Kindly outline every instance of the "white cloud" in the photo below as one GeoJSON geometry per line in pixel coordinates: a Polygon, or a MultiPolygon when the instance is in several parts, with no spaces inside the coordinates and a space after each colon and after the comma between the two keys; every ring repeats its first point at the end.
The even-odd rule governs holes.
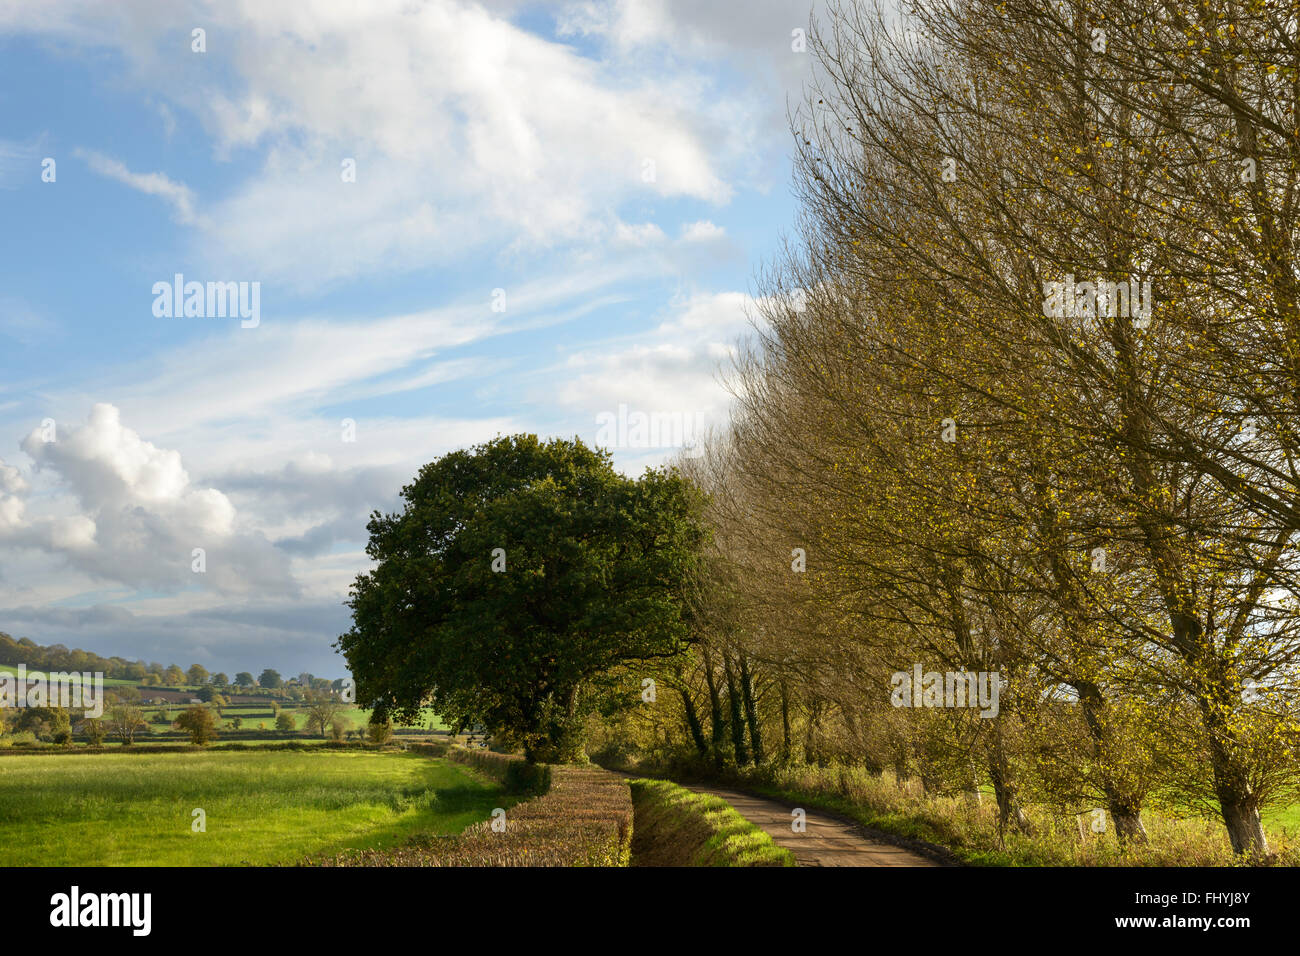
{"type": "Polygon", "coordinates": [[[566,243],[597,244],[617,228],[616,209],[628,200],[666,198],[725,203],[734,195],[734,172],[749,162],[754,136],[748,124],[727,121],[750,111],[735,104],[753,93],[718,89],[706,63],[679,63],[674,71],[647,71],[618,57],[588,59],[571,46],[530,32],[482,6],[445,0],[420,4],[397,0],[350,4],[319,0],[290,4],[241,3],[215,6],[196,2],[160,17],[155,0],[125,0],[111,5],[68,4],[57,17],[0,6],[0,25],[56,33],[75,43],[117,46],[124,52],[133,80],[196,116],[211,135],[217,159],[253,152],[261,167],[222,196],[203,197],[201,223],[195,193],[166,173],[135,173],[115,159],[88,151],[84,156],[99,173],[169,201],[181,223],[203,224],[204,252],[218,269],[313,285],[339,278],[453,262],[483,244],[537,253],[566,243]],[[208,53],[191,55],[175,24],[202,21],[208,31],[208,53]],[[341,181],[342,160],[356,160],[356,182],[341,181]]]}
{"type": "MultiPolygon", "coordinates": [[[[618,414],[619,405],[626,405],[630,411],[651,414],[671,413],[680,415],[697,431],[725,423],[732,400],[723,380],[738,339],[750,329],[748,314],[753,300],[741,292],[692,296],[677,303],[671,316],[646,340],[629,343],[617,342],[571,354],[564,366],[566,381],[556,394],[556,401],[584,417],[589,416],[590,426],[579,434],[592,441],[598,430],[596,416],[602,413],[618,414]]],[[[630,460],[639,466],[647,459],[643,454],[630,460]]]]}
{"type": "Polygon", "coordinates": [[[686,242],[708,242],[720,240],[725,236],[725,230],[708,220],[701,220],[687,225],[683,227],[681,239],[686,242]]]}
{"type": "Polygon", "coordinates": [[[620,243],[637,247],[642,247],[659,243],[665,240],[666,236],[661,228],[654,223],[650,222],[634,225],[619,222],[615,232],[616,240],[620,243]]]}
{"type": "Polygon", "coordinates": [[[182,183],[174,181],[162,173],[136,173],[131,171],[121,162],[96,151],[78,148],[73,153],[85,161],[93,171],[147,195],[160,197],[172,207],[177,222],[184,225],[202,224],[195,210],[195,198],[191,189],[182,183]]]}
{"type": "Polygon", "coordinates": [[[98,579],[116,581],[137,587],[174,589],[210,587],[228,595],[266,590],[290,593],[296,588],[288,572],[287,561],[260,532],[240,528],[232,502],[218,489],[193,487],[177,452],[157,447],[123,424],[117,407],[97,403],[84,426],[61,428],[55,441],[44,441],[37,429],[21,445],[40,471],[53,472],[59,488],[70,493],[75,507],[18,523],[8,534],[14,545],[43,548],[62,556],[71,566],[98,579]],[[206,551],[207,572],[197,575],[191,567],[194,548],[206,551]]]}

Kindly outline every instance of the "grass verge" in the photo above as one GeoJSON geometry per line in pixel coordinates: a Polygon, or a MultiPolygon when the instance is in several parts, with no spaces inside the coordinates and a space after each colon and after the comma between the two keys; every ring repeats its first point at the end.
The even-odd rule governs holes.
{"type": "MultiPolygon", "coordinates": [[[[1150,811],[1143,814],[1150,841],[1145,845],[1121,845],[1111,830],[1098,834],[1085,827],[1082,831],[1074,814],[1056,815],[1037,805],[1027,808],[1034,830],[1031,835],[999,827],[996,803],[989,798],[974,806],[962,796],[939,796],[925,792],[917,780],[897,781],[888,771],[876,777],[861,767],[833,764],[822,766],[795,763],[719,772],[698,768],[674,768],[673,777],[728,785],[797,805],[829,811],[845,816],[920,852],[939,847],[932,855],[968,865],[997,866],[1179,866],[1222,867],[1252,864],[1300,866],[1300,850],[1293,833],[1284,828],[1269,833],[1273,854],[1265,861],[1250,861],[1235,857],[1218,822],[1196,817],[1173,817],[1150,811]]],[[[623,769],[634,775],[634,766],[623,769]]],[[[646,773],[660,768],[646,767],[646,773]]]]}
{"type": "Polygon", "coordinates": [[[792,852],[777,845],[767,833],[746,819],[725,801],[716,796],[699,794],[665,780],[637,779],[630,782],[634,812],[634,823],[631,865],[636,866],[795,866],[792,852]]]}

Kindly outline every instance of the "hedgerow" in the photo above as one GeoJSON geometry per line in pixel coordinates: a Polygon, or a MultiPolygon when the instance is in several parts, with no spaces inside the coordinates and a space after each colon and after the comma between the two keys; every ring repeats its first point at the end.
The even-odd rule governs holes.
{"type": "MultiPolygon", "coordinates": [[[[514,806],[504,814],[503,821],[489,820],[473,825],[455,837],[422,836],[394,849],[349,851],[327,859],[305,861],[308,866],[628,866],[630,855],[633,811],[629,785],[623,777],[595,767],[555,766],[548,768],[549,788],[544,794],[514,806]]],[[[452,758],[502,775],[500,779],[528,780],[531,774],[523,760],[490,753],[451,751],[452,758]],[[518,763],[520,768],[512,769],[509,763],[518,763]]]]}

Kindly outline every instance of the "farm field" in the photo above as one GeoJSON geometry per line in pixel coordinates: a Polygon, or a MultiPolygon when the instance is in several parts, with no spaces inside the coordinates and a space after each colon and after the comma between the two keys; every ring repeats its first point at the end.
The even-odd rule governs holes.
{"type": "Polygon", "coordinates": [[[0,775],[0,866],[115,865],[203,866],[293,863],[307,854],[397,845],[414,833],[452,834],[514,802],[501,788],[460,764],[404,753],[207,752],[154,755],[103,754],[74,757],[7,757],[0,775]],[[206,832],[192,832],[192,811],[199,807],[206,813],[206,832]]]}

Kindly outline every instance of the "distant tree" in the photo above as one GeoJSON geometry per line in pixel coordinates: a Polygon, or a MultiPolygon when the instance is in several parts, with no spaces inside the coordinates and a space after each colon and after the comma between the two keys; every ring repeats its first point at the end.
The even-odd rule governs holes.
{"type": "Polygon", "coordinates": [[[283,682],[281,675],[273,669],[267,668],[261,674],[258,679],[258,684],[264,688],[279,688],[283,682]]]}
{"type": "Polygon", "coordinates": [[[275,725],[277,730],[289,732],[297,730],[295,718],[292,713],[288,711],[280,711],[276,717],[275,725]]]}
{"type": "Polygon", "coordinates": [[[143,686],[157,686],[161,684],[163,679],[160,675],[148,671],[140,680],[140,684],[143,686]]]}
{"type": "Polygon", "coordinates": [[[195,696],[200,700],[206,702],[211,702],[215,697],[219,696],[211,684],[205,684],[195,692],[195,696]]]}
{"type": "Polygon", "coordinates": [[[313,690],[327,692],[332,689],[332,682],[324,678],[312,678],[308,685],[313,690]]]}
{"type": "Polygon", "coordinates": [[[256,682],[250,672],[237,672],[235,679],[235,685],[241,687],[250,687],[254,686],[256,682]]]}
{"type": "Polygon", "coordinates": [[[152,722],[156,724],[168,724],[172,722],[169,712],[164,708],[160,708],[153,714],[152,722]]]}
{"type": "Polygon", "coordinates": [[[229,684],[229,677],[223,672],[218,672],[212,676],[211,683],[214,687],[220,690],[224,690],[229,684]]]}
{"type": "Polygon", "coordinates": [[[92,746],[100,746],[102,745],[108,729],[105,721],[95,718],[87,718],[83,721],[82,728],[88,743],[92,746]]]}
{"type": "Polygon", "coordinates": [[[278,716],[281,710],[281,706],[278,700],[272,700],[270,704],[272,715],[274,717],[278,716]]]}
{"type": "Polygon", "coordinates": [[[312,685],[313,675],[308,672],[302,672],[297,677],[299,684],[305,687],[312,685]]]}
{"type": "Polygon", "coordinates": [[[165,683],[172,686],[182,685],[185,681],[186,674],[177,664],[170,664],[164,672],[163,676],[165,683]]]}
{"type": "Polygon", "coordinates": [[[340,713],[335,715],[330,722],[330,736],[333,741],[340,742],[344,740],[348,730],[351,725],[348,719],[340,713]]]}
{"type": "Polygon", "coordinates": [[[218,737],[216,720],[212,712],[209,708],[199,705],[195,705],[188,708],[179,715],[175,721],[174,726],[179,729],[188,732],[192,743],[203,745],[218,737]]]}
{"type": "Polygon", "coordinates": [[[59,738],[70,733],[71,724],[69,712],[63,708],[51,707],[25,707],[20,709],[14,727],[15,732],[31,731],[38,739],[64,742],[59,738]]]}
{"type": "Polygon", "coordinates": [[[185,675],[189,684],[194,685],[202,685],[208,682],[209,674],[207,670],[201,665],[196,663],[190,666],[185,675]]]}
{"type": "Polygon", "coordinates": [[[230,720],[232,729],[237,730],[242,729],[242,718],[237,716],[230,720]]]}
{"type": "Polygon", "coordinates": [[[368,726],[368,735],[371,742],[380,745],[387,743],[393,737],[393,726],[391,721],[387,719],[379,719],[377,714],[372,713],[368,726]]]}
{"type": "Polygon", "coordinates": [[[326,736],[335,718],[345,709],[343,704],[336,698],[327,694],[312,693],[308,698],[306,728],[310,732],[319,733],[322,738],[326,736]]]}
{"type": "Polygon", "coordinates": [[[147,728],[143,709],[135,701],[119,696],[110,700],[110,705],[107,711],[108,724],[112,732],[122,740],[123,745],[133,745],[137,733],[147,728]]]}

